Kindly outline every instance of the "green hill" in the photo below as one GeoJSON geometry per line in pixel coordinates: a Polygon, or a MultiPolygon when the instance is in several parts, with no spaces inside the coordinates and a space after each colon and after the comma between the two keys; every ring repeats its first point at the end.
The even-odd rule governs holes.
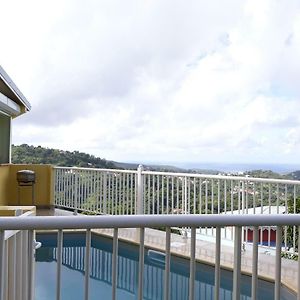
{"type": "Polygon", "coordinates": [[[27,145],[28,144],[23,144],[19,146],[12,145],[12,163],[19,164],[50,164],[58,166],[63,166],[70,167],[75,166],[79,167],[100,168],[107,168],[111,169],[116,167],[113,162],[103,159],[84,153],[77,151],[70,152],[56,149],[44,148],[40,146],[36,147],[27,145]]]}
{"type": "Polygon", "coordinates": [[[250,176],[248,177],[264,178],[281,179],[292,179],[289,174],[283,174],[277,173],[271,170],[254,170],[250,171],[244,172],[244,174],[250,176]]]}
{"type": "MultiPolygon", "coordinates": [[[[46,148],[39,146],[32,146],[25,144],[23,144],[18,146],[12,145],[12,163],[19,164],[51,164],[57,166],[74,167],[72,166],[80,167],[95,168],[118,169],[131,169],[136,170],[139,164],[135,163],[127,163],[111,161],[88,154],[77,151],[65,151],[56,149],[46,148]]],[[[244,172],[244,174],[252,177],[281,179],[289,179],[300,180],[300,170],[292,172],[288,174],[281,174],[268,170],[255,170],[244,172]]],[[[188,169],[179,168],[168,165],[164,165],[144,164],[144,169],[154,171],[179,172],[213,174],[218,174],[219,171],[210,170],[188,169]]]]}
{"type": "MultiPolygon", "coordinates": [[[[25,144],[17,146],[12,144],[12,163],[19,164],[50,164],[58,166],[72,167],[74,166],[79,167],[96,168],[119,169],[131,169],[136,170],[139,164],[135,163],[127,163],[111,161],[103,159],[84,153],[77,151],[72,152],[55,149],[45,148],[37,145],[37,147],[25,144]]],[[[161,171],[176,172],[188,172],[188,170],[183,169],[172,166],[162,165],[148,165],[144,164],[144,169],[147,170],[161,171]]]]}
{"type": "Polygon", "coordinates": [[[300,170],[296,171],[293,172],[288,174],[288,177],[289,175],[292,179],[296,180],[300,180],[300,170]]]}

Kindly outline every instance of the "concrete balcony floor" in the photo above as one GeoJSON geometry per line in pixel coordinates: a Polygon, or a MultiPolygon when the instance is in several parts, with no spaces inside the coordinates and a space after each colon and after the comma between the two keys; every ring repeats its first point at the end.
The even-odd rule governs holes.
{"type": "MultiPolygon", "coordinates": [[[[297,292],[298,262],[293,260],[282,258],[281,274],[282,278],[282,283],[288,288],[293,291],[297,292]]],[[[275,271],[275,256],[268,251],[259,251],[258,258],[258,276],[268,281],[274,281],[275,271]]],[[[215,259],[215,243],[196,239],[196,257],[197,261],[212,265],[214,265],[215,259]]],[[[190,251],[191,239],[178,234],[171,233],[171,253],[178,256],[188,258],[190,257],[190,251]]],[[[145,228],[145,246],[160,251],[165,251],[165,232],[149,228],[145,228]]],[[[223,245],[221,247],[221,267],[232,271],[234,259],[234,250],[233,246],[223,245]]],[[[119,239],[130,243],[139,244],[139,229],[126,228],[118,230],[119,239]]],[[[241,263],[243,273],[251,276],[252,268],[252,249],[251,245],[248,245],[245,251],[242,251],[241,263]]],[[[37,209],[37,216],[74,216],[73,212],[60,209],[37,209]]],[[[113,237],[113,229],[94,229],[93,232],[102,235],[113,237]]]]}

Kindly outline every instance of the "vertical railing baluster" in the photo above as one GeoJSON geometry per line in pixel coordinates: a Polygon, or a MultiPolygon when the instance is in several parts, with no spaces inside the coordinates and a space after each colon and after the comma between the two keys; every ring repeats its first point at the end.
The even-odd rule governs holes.
{"type": "Polygon", "coordinates": [[[199,182],[199,214],[202,214],[202,179],[200,179],[199,182]]]}
{"type": "MultiPolygon", "coordinates": [[[[287,231],[288,227],[286,226],[285,225],[284,232],[284,243],[285,251],[287,251],[287,246],[288,248],[287,241],[287,231]]],[[[289,212],[288,208],[287,195],[287,183],[285,186],[285,213],[288,214],[289,212]]],[[[298,248],[298,253],[300,250],[300,248],[298,248]]]]}
{"type": "Polygon", "coordinates": [[[214,214],[214,181],[212,178],[211,183],[211,214],[214,214]]]}
{"type": "Polygon", "coordinates": [[[28,246],[28,232],[27,230],[23,230],[22,233],[22,259],[23,257],[22,266],[22,296],[26,298],[23,300],[29,300],[28,297],[28,286],[29,282],[28,275],[28,259],[29,255],[28,246]]]}
{"type": "Polygon", "coordinates": [[[140,236],[139,255],[139,264],[138,283],[138,300],[142,300],[143,298],[143,288],[144,270],[144,242],[145,228],[140,228],[140,236]]]}
{"type": "Polygon", "coordinates": [[[126,213],[128,216],[130,209],[129,209],[130,207],[129,192],[129,175],[127,172],[126,177],[126,213]]]}
{"type": "Polygon", "coordinates": [[[254,181],[253,184],[253,214],[256,214],[256,185],[254,181]]]}
{"type": "Polygon", "coordinates": [[[238,181],[238,214],[240,214],[241,208],[241,183],[242,182],[238,181]]]}
{"type": "Polygon", "coordinates": [[[176,180],[177,178],[176,183],[176,193],[177,191],[176,200],[176,210],[178,215],[179,213],[179,179],[177,176],[176,180]]]}
{"type": "Polygon", "coordinates": [[[147,214],[151,214],[151,175],[146,176],[148,177],[148,210],[147,214]]]}
{"type": "Polygon", "coordinates": [[[193,191],[194,195],[193,200],[193,214],[196,214],[196,186],[197,180],[195,176],[193,179],[193,191]]]}
{"type": "Polygon", "coordinates": [[[4,299],[8,299],[8,284],[9,280],[8,275],[8,263],[7,259],[9,251],[8,246],[8,241],[10,240],[6,240],[5,243],[5,256],[4,273],[5,274],[4,281],[4,299]]]}
{"type": "MultiPolygon", "coordinates": [[[[208,179],[205,179],[205,214],[208,214],[208,179]]],[[[206,227],[205,227],[205,232],[206,236],[208,232],[208,228],[206,227]]]]}
{"type": "Polygon", "coordinates": [[[191,235],[190,262],[190,267],[189,286],[189,300],[194,300],[195,298],[195,280],[196,264],[195,260],[196,244],[196,229],[197,228],[193,227],[191,229],[191,235]]]}
{"type": "Polygon", "coordinates": [[[118,181],[116,173],[113,173],[112,176],[112,205],[113,213],[111,214],[115,215],[118,213],[116,213],[117,211],[117,179],[118,181]]]}
{"type": "Polygon", "coordinates": [[[63,232],[62,230],[58,230],[57,239],[57,268],[56,287],[56,299],[59,300],[61,299],[61,276],[62,258],[63,240],[63,232]]]}
{"type": "Polygon", "coordinates": [[[156,192],[157,196],[157,210],[156,214],[159,214],[163,212],[161,212],[160,201],[160,177],[161,176],[157,175],[157,188],[156,192]]]}
{"type": "Polygon", "coordinates": [[[63,196],[64,206],[65,206],[69,205],[67,189],[68,183],[68,172],[65,171],[64,174],[63,186],[63,190],[64,198],[63,196]]]}
{"type": "Polygon", "coordinates": [[[172,176],[171,183],[171,187],[172,191],[171,189],[172,194],[171,205],[171,214],[175,213],[174,212],[174,196],[175,198],[174,193],[174,176],[172,176]]]}
{"type": "Polygon", "coordinates": [[[164,210],[164,176],[162,175],[161,183],[162,185],[161,195],[162,199],[161,201],[162,205],[161,213],[163,214],[165,213],[164,210]]]}
{"type": "Polygon", "coordinates": [[[208,181],[209,180],[205,179],[205,214],[208,214],[208,181]]]}
{"type": "Polygon", "coordinates": [[[191,193],[191,187],[190,182],[191,184],[191,179],[190,177],[186,179],[188,180],[187,193],[188,197],[187,198],[187,214],[190,214],[191,212],[191,197],[190,199],[191,193]]]}
{"type": "Polygon", "coordinates": [[[226,214],[227,212],[227,188],[228,190],[227,185],[227,181],[225,178],[224,183],[224,210],[226,214]]]}
{"type": "Polygon", "coordinates": [[[5,275],[5,237],[5,232],[4,230],[0,230],[0,300],[4,300],[4,293],[5,279],[4,281],[5,275]]]}
{"type": "Polygon", "coordinates": [[[155,175],[153,175],[152,180],[152,214],[155,214],[155,175]]]}
{"type": "Polygon", "coordinates": [[[120,174],[116,173],[115,176],[115,215],[119,215],[120,213],[120,193],[121,187],[120,174]]]}
{"type": "Polygon", "coordinates": [[[166,230],[166,243],[165,247],[166,251],[165,262],[165,268],[164,287],[164,300],[169,300],[170,298],[170,262],[171,256],[170,251],[171,231],[170,227],[167,227],[166,230]]]}
{"type": "Polygon", "coordinates": [[[118,255],[118,228],[114,228],[113,242],[113,246],[112,263],[112,300],[115,300],[116,298],[117,286],[117,271],[118,265],[117,267],[118,255]]]}
{"type": "Polygon", "coordinates": [[[62,202],[63,197],[62,192],[63,194],[62,187],[62,183],[63,173],[63,169],[62,169],[58,171],[59,175],[58,184],[58,189],[59,193],[58,202],[60,206],[63,206],[63,200],[62,202]]]}
{"type": "MultiPolygon", "coordinates": [[[[124,215],[128,205],[127,204],[128,199],[127,201],[126,197],[126,176],[125,172],[123,175],[121,172],[122,177],[123,181],[122,179],[123,189],[122,189],[123,191],[121,200],[122,202],[122,214],[124,215]]],[[[128,214],[127,212],[126,214],[128,214]]]]}
{"type": "Polygon", "coordinates": [[[83,189],[82,198],[81,202],[80,209],[82,209],[86,207],[87,193],[88,178],[87,176],[88,172],[85,170],[83,171],[82,172],[83,176],[82,177],[82,181],[83,189]]]}
{"type": "Polygon", "coordinates": [[[8,276],[9,280],[8,285],[8,299],[11,300],[16,300],[16,289],[17,285],[16,278],[16,262],[17,258],[16,239],[17,237],[16,234],[8,239],[8,254],[9,252],[8,259],[8,276]]]}
{"type": "Polygon", "coordinates": [[[87,300],[89,299],[89,288],[90,270],[90,258],[91,240],[91,231],[92,230],[88,229],[86,231],[86,242],[85,255],[85,259],[84,272],[85,276],[84,295],[84,299],[87,300]]]}
{"type": "MultiPolygon", "coordinates": [[[[263,184],[262,182],[260,186],[261,192],[260,190],[261,202],[261,214],[263,214],[263,195],[264,197],[263,188],[263,184]]],[[[260,242],[263,246],[263,227],[261,227],[260,234],[260,242]]]]}
{"type": "Polygon", "coordinates": [[[113,214],[112,209],[112,207],[113,203],[112,205],[111,189],[111,184],[112,180],[111,177],[112,177],[110,173],[107,172],[107,175],[108,179],[106,185],[107,183],[107,196],[108,194],[107,201],[107,214],[111,215],[113,214]]]}
{"type": "Polygon", "coordinates": [[[221,248],[221,229],[220,227],[216,227],[216,235],[215,254],[215,283],[214,292],[215,290],[214,296],[215,294],[214,298],[215,300],[219,300],[220,292],[220,266],[221,248]]]}
{"type": "Polygon", "coordinates": [[[217,207],[218,211],[218,214],[220,214],[220,209],[221,205],[220,200],[220,182],[219,178],[217,182],[218,186],[217,192],[218,194],[218,209],[217,207]]]}
{"type": "Polygon", "coordinates": [[[22,300],[22,269],[23,261],[22,244],[22,231],[19,231],[16,236],[17,237],[16,242],[16,248],[17,252],[16,259],[16,269],[17,267],[16,274],[16,285],[17,283],[16,290],[16,299],[18,300],[22,300]]]}
{"type": "Polygon", "coordinates": [[[187,187],[188,189],[187,184],[187,178],[185,175],[183,183],[184,185],[183,189],[184,188],[183,204],[183,213],[186,214],[187,214],[187,187]]]}
{"type": "MultiPolygon", "coordinates": [[[[293,201],[293,205],[294,209],[293,210],[295,215],[297,213],[296,206],[297,206],[296,201],[296,185],[294,185],[293,201]]],[[[297,252],[296,251],[296,226],[293,226],[293,253],[297,252]]]]}
{"type": "Polygon", "coordinates": [[[97,212],[101,214],[103,213],[103,193],[102,186],[103,188],[102,175],[102,171],[99,171],[98,174],[98,187],[97,204],[97,212]]]}
{"type": "Polygon", "coordinates": [[[252,300],[256,300],[257,299],[258,279],[258,249],[259,235],[259,231],[257,226],[256,225],[253,229],[253,240],[252,259],[252,281],[251,294],[251,298],[252,300]]]}
{"type": "Polygon", "coordinates": [[[234,243],[234,257],[233,284],[233,300],[238,300],[240,299],[240,295],[241,275],[241,234],[242,228],[237,226],[235,226],[235,231],[234,236],[235,234],[234,243]]]}
{"type": "Polygon", "coordinates": [[[103,193],[103,213],[106,214],[107,214],[107,205],[108,201],[107,194],[108,196],[107,185],[107,173],[106,171],[103,175],[103,181],[102,179],[103,189],[102,187],[103,193]]]}
{"type": "MultiPolygon", "coordinates": [[[[269,186],[269,192],[268,190],[269,195],[268,196],[269,202],[268,204],[269,208],[268,212],[269,210],[269,214],[271,214],[271,192],[272,194],[271,188],[271,184],[267,185],[269,186]]],[[[268,247],[272,246],[271,245],[271,228],[272,227],[268,226],[268,247]]]]}
{"type": "MultiPolygon", "coordinates": [[[[248,216],[248,203],[249,205],[248,200],[248,191],[249,193],[248,189],[249,189],[248,185],[248,181],[246,181],[245,184],[245,192],[244,190],[245,196],[245,212],[248,216]]],[[[245,232],[245,238],[243,242],[247,244],[248,242],[248,226],[246,226],[245,228],[244,226],[245,232]]]]}
{"type": "Polygon", "coordinates": [[[27,244],[28,250],[28,300],[33,300],[34,298],[34,289],[35,291],[34,284],[34,231],[32,230],[28,230],[28,246],[27,244]]]}
{"type": "Polygon", "coordinates": [[[282,227],[280,226],[276,226],[276,248],[275,267],[275,300],[280,300],[280,296],[281,278],[281,254],[282,234],[282,227]]]}
{"type": "Polygon", "coordinates": [[[166,209],[166,213],[169,214],[169,176],[167,176],[166,189],[166,195],[167,199],[166,200],[166,204],[167,208],[166,209]]]}
{"type": "Polygon", "coordinates": [[[231,185],[230,187],[231,191],[231,214],[233,214],[233,205],[234,207],[233,200],[233,180],[230,181],[231,185]]]}
{"type": "Polygon", "coordinates": [[[300,226],[298,226],[298,269],[297,280],[298,278],[297,282],[298,286],[297,284],[298,291],[297,289],[297,300],[300,300],[300,260],[299,256],[300,248],[300,226]]]}
{"type": "Polygon", "coordinates": [[[134,207],[135,209],[135,203],[133,195],[133,179],[135,175],[133,174],[130,175],[131,179],[130,182],[131,198],[131,214],[135,214],[134,207]]]}
{"type": "Polygon", "coordinates": [[[276,203],[277,209],[277,214],[279,214],[279,184],[277,183],[276,193],[277,195],[277,199],[276,203]]]}
{"type": "MultiPolygon", "coordinates": [[[[227,214],[227,182],[225,178],[224,183],[224,213],[227,214]]],[[[227,227],[225,227],[224,230],[225,239],[227,239],[227,227]]]]}

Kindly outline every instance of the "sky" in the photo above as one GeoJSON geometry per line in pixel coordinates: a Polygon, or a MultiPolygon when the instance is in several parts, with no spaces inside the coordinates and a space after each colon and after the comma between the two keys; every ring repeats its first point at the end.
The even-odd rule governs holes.
{"type": "Polygon", "coordinates": [[[27,144],[72,151],[78,150],[104,158],[120,161],[174,163],[190,162],[255,163],[281,163],[300,164],[300,2],[296,0],[213,0],[209,1],[199,0],[100,0],[0,1],[0,63],[32,105],[31,111],[13,121],[12,140],[14,144],[27,144]]]}

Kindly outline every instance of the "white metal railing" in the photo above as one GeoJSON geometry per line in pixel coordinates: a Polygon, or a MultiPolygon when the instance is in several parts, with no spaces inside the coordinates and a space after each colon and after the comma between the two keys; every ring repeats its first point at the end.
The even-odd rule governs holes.
{"type": "MultiPolygon", "coordinates": [[[[33,296],[31,292],[34,285],[34,271],[33,267],[34,257],[34,235],[32,231],[15,229],[13,230],[0,231],[0,258],[1,262],[0,275],[0,299],[26,300],[33,296]],[[28,298],[23,296],[28,294],[28,298]]],[[[20,219],[34,215],[35,215],[35,211],[28,211],[22,214],[22,210],[17,210],[16,212],[19,216],[13,218],[20,219]]],[[[7,217],[0,217],[5,222],[7,217]]]]}
{"type": "Polygon", "coordinates": [[[54,189],[55,205],[65,208],[68,208],[94,213],[114,215],[125,214],[135,214],[136,210],[136,193],[137,171],[130,171],[106,169],[69,168],[59,167],[55,167],[55,185],[54,189]]]}
{"type": "MultiPolygon", "coordinates": [[[[160,172],[146,171],[140,166],[136,171],[126,170],[76,168],[55,167],[55,185],[54,189],[55,205],[59,207],[83,211],[94,214],[124,215],[139,214],[199,214],[203,215],[216,214],[281,214],[298,213],[297,206],[300,210],[300,181],[275,179],[255,178],[236,176],[210,175],[203,174],[160,172]]],[[[296,245],[296,227],[285,227],[283,235],[285,251],[291,250],[295,253],[296,245]]],[[[270,226],[259,231],[259,244],[271,247],[275,237],[275,228],[270,226]]],[[[246,243],[253,238],[251,228],[246,228],[242,231],[243,235],[242,240],[246,243]]],[[[230,228],[221,231],[221,239],[233,240],[233,232],[230,228]]],[[[205,228],[197,231],[197,235],[202,235],[215,237],[215,231],[205,228]]]]}
{"type": "MultiPolygon", "coordinates": [[[[215,227],[218,232],[215,245],[215,280],[214,291],[215,299],[219,299],[220,287],[220,260],[221,246],[220,233],[221,227],[234,226],[234,240],[233,283],[233,300],[240,299],[241,265],[241,249],[242,226],[253,226],[255,235],[252,250],[252,274],[251,295],[252,299],[257,299],[258,263],[258,226],[276,226],[276,255],[274,259],[275,268],[274,279],[274,299],[279,300],[281,292],[281,264],[282,232],[283,226],[300,226],[300,215],[270,215],[266,216],[258,215],[200,215],[150,215],[122,216],[58,217],[29,217],[25,218],[13,217],[0,218],[0,259],[1,291],[3,290],[6,267],[11,255],[15,255],[11,252],[5,251],[6,243],[4,238],[6,230],[19,230],[28,232],[29,245],[33,243],[34,230],[41,229],[58,229],[57,242],[57,247],[56,299],[61,299],[61,270],[63,258],[63,229],[86,229],[86,241],[85,260],[84,270],[85,278],[84,299],[89,299],[89,284],[91,272],[91,229],[102,228],[114,228],[113,236],[112,271],[111,277],[112,287],[112,300],[116,299],[118,252],[118,229],[123,228],[139,228],[139,256],[138,279],[138,299],[142,300],[144,293],[144,277],[145,227],[155,227],[166,226],[165,247],[165,272],[163,288],[164,292],[164,299],[170,300],[170,267],[171,257],[170,253],[171,239],[170,227],[179,226],[191,228],[190,255],[189,299],[194,300],[195,282],[196,227],[215,227]]],[[[22,299],[34,300],[34,288],[32,283],[34,282],[33,252],[32,247],[29,253],[24,253],[28,258],[28,277],[27,288],[22,295],[22,299]]],[[[298,299],[300,299],[299,293],[300,281],[300,260],[298,260],[298,299]]],[[[0,300],[17,298],[8,297],[2,292],[0,296],[0,300]]],[[[15,275],[19,266],[16,264],[12,267],[15,275]]],[[[298,247],[300,247],[300,238],[298,238],[298,247]]]]}

